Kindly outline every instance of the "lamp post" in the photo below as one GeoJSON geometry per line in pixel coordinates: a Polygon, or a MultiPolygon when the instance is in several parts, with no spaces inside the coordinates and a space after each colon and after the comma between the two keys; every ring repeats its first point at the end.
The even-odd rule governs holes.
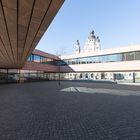
{"type": "Polygon", "coordinates": [[[133,72],[133,83],[135,83],[135,72],[133,72]]]}
{"type": "MultiPolygon", "coordinates": [[[[58,63],[59,61],[58,66],[59,70],[59,74],[58,77],[59,75],[58,80],[58,84],[60,87],[61,82],[60,84],[61,77],[60,72],[61,72],[60,68],[61,64],[61,60],[59,59],[58,63]]],[[[61,55],[59,55],[59,58],[60,58],[61,55]]]]}
{"type": "Polygon", "coordinates": [[[58,83],[60,87],[60,59],[59,61],[59,80],[58,83]]]}
{"type": "Polygon", "coordinates": [[[62,56],[65,52],[64,51],[65,48],[62,48],[61,53],[57,53],[58,58],[59,56],[59,60],[58,63],[59,61],[58,65],[59,69],[58,67],[59,71],[59,76],[58,83],[60,87],[61,82],[60,84],[61,78],[61,63],[62,65],[61,60],[61,54],[62,56]]]}

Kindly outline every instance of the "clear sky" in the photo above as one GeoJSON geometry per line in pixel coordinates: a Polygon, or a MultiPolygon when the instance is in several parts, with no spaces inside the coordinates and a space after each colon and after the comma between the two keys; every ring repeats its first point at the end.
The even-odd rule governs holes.
{"type": "Polygon", "coordinates": [[[42,38],[36,48],[46,52],[54,54],[58,53],[61,54],[70,54],[74,51],[74,47],[76,42],[76,40],[80,40],[81,47],[82,49],[91,30],[95,30],[95,35],[99,36],[101,41],[101,48],[103,49],[119,47],[127,45],[140,44],[140,0],[66,0],[56,16],[48,29],[42,38]]]}

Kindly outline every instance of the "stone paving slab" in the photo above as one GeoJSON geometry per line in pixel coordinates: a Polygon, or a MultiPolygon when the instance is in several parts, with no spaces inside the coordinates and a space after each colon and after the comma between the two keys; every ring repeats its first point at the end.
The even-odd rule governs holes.
{"type": "Polygon", "coordinates": [[[130,90],[138,92],[140,91],[140,88],[136,86],[132,86],[112,84],[98,83],[74,82],[61,82],[61,85],[59,87],[58,82],[42,82],[38,83],[13,84],[5,85],[0,85],[0,140],[140,140],[140,96],[124,96],[109,94],[102,94],[103,89],[109,89],[130,90]],[[73,92],[68,93],[60,90],[65,88],[72,87],[81,87],[79,86],[90,88],[98,88],[102,89],[101,93],[95,94],[85,93],[81,92],[77,94],[73,92]]]}

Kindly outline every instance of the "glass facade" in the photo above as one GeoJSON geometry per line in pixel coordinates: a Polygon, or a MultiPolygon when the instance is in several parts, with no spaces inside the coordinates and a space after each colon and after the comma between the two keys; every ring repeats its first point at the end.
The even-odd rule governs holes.
{"type": "MultiPolygon", "coordinates": [[[[11,69],[0,69],[0,83],[12,83],[27,82],[40,81],[53,80],[58,79],[57,76],[59,74],[52,73],[52,74],[42,71],[27,70],[11,69]]],[[[61,61],[60,61],[50,58],[38,55],[33,54],[32,53],[28,59],[28,61],[40,63],[51,65],[61,65],[61,61]]]]}
{"type": "Polygon", "coordinates": [[[34,54],[31,54],[28,59],[28,61],[36,62],[40,63],[53,65],[57,65],[58,61],[57,63],[57,60],[46,57],[34,54]]]}
{"type": "Polygon", "coordinates": [[[114,62],[127,61],[140,60],[140,51],[136,51],[138,52],[128,52],[124,53],[112,54],[105,55],[95,56],[86,57],[71,59],[66,59],[62,61],[65,61],[61,64],[63,65],[68,65],[83,64],[97,63],[101,63],[114,62]]]}
{"type": "Polygon", "coordinates": [[[12,83],[17,82],[19,78],[18,79],[19,75],[19,71],[16,69],[0,69],[0,83],[12,83]]]}
{"type": "MultiPolygon", "coordinates": [[[[25,70],[11,69],[0,69],[0,83],[11,83],[16,82],[14,83],[22,82],[39,81],[54,80],[58,80],[59,78],[62,80],[94,80],[103,79],[114,80],[114,76],[116,79],[117,80],[123,82],[133,82],[133,78],[134,74],[135,73],[136,82],[140,82],[140,72],[83,72],[63,73],[50,73],[42,71],[25,70]]],[[[72,59],[62,60],[57,60],[50,58],[38,55],[32,54],[28,59],[28,61],[46,64],[52,65],[60,66],[67,65],[85,64],[100,63],[114,62],[127,61],[140,60],[140,51],[136,51],[138,52],[128,52],[124,53],[112,54],[96,56],[85,57],[72,59]]]]}
{"type": "Polygon", "coordinates": [[[133,76],[135,75],[135,81],[136,83],[140,83],[140,72],[71,72],[69,73],[62,73],[60,74],[61,80],[91,80],[89,81],[96,80],[111,81],[116,81],[118,83],[133,83],[133,78],[134,78],[133,76]]]}
{"type": "Polygon", "coordinates": [[[49,73],[42,71],[36,71],[26,70],[10,69],[0,69],[0,84],[5,83],[15,83],[30,82],[43,81],[54,80],[58,79],[58,73],[49,73]]]}

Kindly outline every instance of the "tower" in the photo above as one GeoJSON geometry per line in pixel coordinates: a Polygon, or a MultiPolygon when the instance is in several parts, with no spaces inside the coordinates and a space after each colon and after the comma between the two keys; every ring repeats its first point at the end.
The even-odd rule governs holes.
{"type": "Polygon", "coordinates": [[[94,47],[96,36],[95,38],[94,31],[91,31],[85,44],[84,48],[84,52],[87,52],[94,51],[94,47]]]}
{"type": "Polygon", "coordinates": [[[100,45],[100,40],[98,36],[97,37],[94,35],[94,31],[92,30],[89,35],[84,47],[84,52],[87,52],[96,51],[100,50],[101,46],[100,45]]]}
{"type": "Polygon", "coordinates": [[[79,40],[76,41],[75,50],[75,54],[79,54],[80,52],[80,45],[79,40]]]}
{"type": "Polygon", "coordinates": [[[101,48],[99,36],[97,36],[95,40],[95,44],[94,49],[95,51],[99,51],[101,48]]]}

